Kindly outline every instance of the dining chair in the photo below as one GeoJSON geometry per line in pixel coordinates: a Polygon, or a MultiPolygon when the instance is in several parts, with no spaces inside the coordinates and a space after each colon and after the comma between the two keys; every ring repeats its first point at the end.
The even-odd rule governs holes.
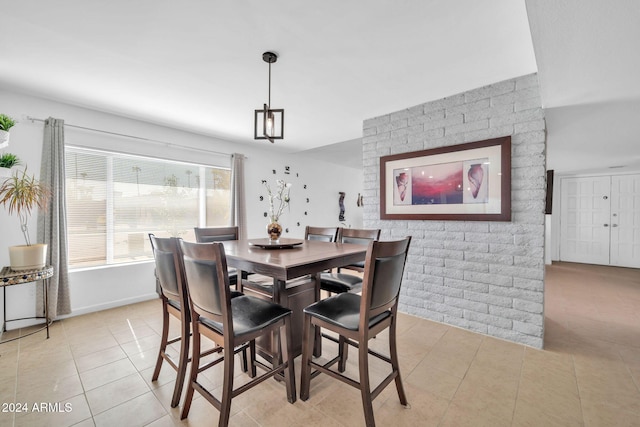
{"type": "MultiPolygon", "coordinates": [[[[225,227],[194,227],[195,236],[198,243],[208,243],[216,241],[222,241],[237,240],[239,235],[239,231],[237,226],[227,226],[225,227]]],[[[231,285],[236,286],[237,284],[237,271],[233,268],[229,268],[229,280],[231,285]]]]}
{"type": "Polygon", "coordinates": [[[373,241],[369,243],[365,262],[362,295],[347,292],[334,295],[310,305],[304,309],[303,348],[301,367],[301,384],[300,397],[304,402],[310,397],[310,380],[321,373],[325,373],[360,390],[363,406],[366,425],[370,427],[375,426],[372,401],[378,396],[391,381],[395,381],[396,388],[401,405],[409,407],[400,376],[396,338],[397,310],[399,293],[411,237],[409,236],[402,240],[396,241],[373,241]],[[337,361],[339,365],[343,357],[343,346],[338,346],[338,355],[323,365],[312,360],[314,335],[311,328],[315,326],[330,330],[339,335],[341,341],[358,348],[359,359],[359,380],[355,380],[342,374],[344,369],[337,371],[331,368],[337,361]],[[369,354],[391,365],[391,373],[372,390],[369,377],[369,354]],[[390,356],[383,355],[369,348],[369,339],[385,330],[389,329],[389,348],[390,356]]]}
{"type": "MultiPolygon", "coordinates": [[[[381,229],[366,229],[344,228],[339,228],[337,241],[344,243],[361,244],[366,246],[371,240],[376,241],[380,239],[381,229]]],[[[338,268],[339,273],[341,268],[353,270],[359,272],[364,272],[364,261],[362,261],[338,268]]]]}
{"type": "Polygon", "coordinates": [[[152,375],[152,382],[157,380],[164,360],[177,372],[171,403],[171,407],[176,407],[179,402],[186,373],[188,361],[191,317],[188,307],[188,296],[184,276],[184,272],[177,238],[159,238],[150,233],[149,235],[155,261],[155,270],[156,280],[160,290],[160,296],[162,303],[163,324],[159,351],[154,371],[152,375]],[[170,339],[168,338],[170,323],[170,315],[180,320],[180,336],[170,339]],[[180,341],[180,349],[177,361],[173,360],[167,352],[167,346],[180,341]]]}
{"type": "Polygon", "coordinates": [[[188,416],[195,390],[220,411],[219,426],[228,426],[232,398],[240,394],[270,377],[283,376],[288,402],[294,403],[296,398],[294,364],[291,351],[291,310],[269,301],[246,295],[231,298],[226,258],[223,244],[219,242],[207,244],[180,241],[184,261],[186,281],[193,320],[193,357],[184,405],[181,415],[181,420],[188,416]],[[250,369],[253,379],[234,389],[234,354],[248,347],[250,351],[250,369]],[[220,399],[214,396],[199,380],[199,374],[223,362],[223,385],[220,399]],[[270,334],[280,347],[269,366],[256,358],[255,343],[256,338],[270,334]],[[200,365],[201,359],[199,355],[202,335],[218,345],[223,350],[217,359],[200,365]],[[257,366],[266,372],[259,376],[255,376],[257,366]]]}
{"type": "Polygon", "coordinates": [[[305,226],[305,240],[314,240],[330,242],[335,242],[337,238],[339,227],[323,227],[305,226]]]}
{"type": "MultiPolygon", "coordinates": [[[[341,269],[348,269],[360,272],[364,272],[364,261],[337,268],[337,273],[328,272],[322,273],[320,279],[320,285],[321,289],[331,294],[335,293],[352,292],[360,292],[362,285],[362,277],[352,274],[340,273],[341,269]]],[[[380,229],[365,229],[339,228],[337,241],[343,243],[367,245],[371,241],[378,241],[381,231],[380,229]]]]}

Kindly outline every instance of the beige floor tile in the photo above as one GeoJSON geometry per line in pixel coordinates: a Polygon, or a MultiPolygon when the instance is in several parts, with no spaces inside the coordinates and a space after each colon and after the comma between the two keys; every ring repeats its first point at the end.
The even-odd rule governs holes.
{"type": "Polygon", "coordinates": [[[127,401],[148,392],[149,388],[145,382],[139,374],[136,373],[93,389],[86,392],[86,397],[90,407],[91,411],[94,415],[98,414],[127,401]]]}
{"type": "Polygon", "coordinates": [[[110,348],[118,345],[118,342],[111,336],[103,336],[99,338],[94,337],[75,344],[71,344],[71,350],[73,353],[74,357],[80,357],[110,348]]]}
{"type": "Polygon", "coordinates": [[[59,378],[55,376],[50,377],[43,375],[36,378],[31,378],[23,381],[19,375],[18,379],[16,397],[16,401],[31,403],[44,402],[59,402],[72,397],[83,393],[83,388],[79,377],[76,373],[75,375],[59,378]]]}
{"type": "Polygon", "coordinates": [[[78,373],[73,360],[62,362],[62,363],[30,369],[20,369],[18,372],[18,383],[21,389],[33,387],[39,388],[44,384],[53,384],[60,383],[64,380],[70,377],[78,378],[78,373]]]}
{"type": "Polygon", "coordinates": [[[493,418],[490,414],[471,409],[465,406],[460,406],[453,403],[449,405],[448,409],[439,426],[444,427],[494,427],[511,426],[511,417],[508,419],[493,418]]]}
{"type": "Polygon", "coordinates": [[[435,368],[427,361],[422,361],[414,370],[404,377],[404,382],[413,386],[423,391],[428,392],[436,396],[449,400],[454,396],[462,380],[460,377],[452,375],[439,369],[435,368]]]}
{"type": "MultiPolygon", "coordinates": [[[[396,394],[385,401],[385,402],[374,414],[377,425],[386,426],[409,427],[419,426],[423,427],[438,426],[444,415],[449,405],[449,400],[439,397],[414,386],[410,384],[405,384],[405,390],[409,404],[408,409],[401,404],[396,394]]],[[[395,394],[395,387],[392,385],[388,386],[394,389],[395,394]]]]}
{"type": "Polygon", "coordinates": [[[141,353],[146,351],[155,349],[157,351],[160,345],[160,336],[156,335],[153,335],[131,341],[121,345],[121,347],[125,352],[129,356],[141,353]]]}
{"type": "Polygon", "coordinates": [[[144,426],[165,416],[167,413],[162,406],[153,393],[148,392],[122,404],[94,416],[96,427],[103,427],[124,426],[131,427],[144,426]]]}
{"type": "MultiPolygon", "coordinates": [[[[157,360],[158,354],[158,348],[153,348],[142,352],[128,356],[138,371],[143,371],[149,368],[154,368],[157,360]]],[[[178,358],[176,354],[173,360],[177,362],[178,358]]]]}
{"type": "Polygon", "coordinates": [[[451,401],[451,404],[477,413],[481,413],[492,419],[496,419],[510,421],[512,416],[516,400],[517,388],[509,387],[501,387],[493,383],[491,388],[483,387],[483,383],[468,381],[466,377],[460,385],[454,397],[451,401]]]}
{"type": "Polygon", "coordinates": [[[622,427],[634,427],[640,425],[640,412],[632,412],[621,410],[617,407],[611,406],[598,402],[594,402],[584,406],[585,422],[585,426],[588,427],[611,426],[622,427]]]}
{"type": "Polygon", "coordinates": [[[0,379],[0,403],[14,403],[16,402],[15,398],[16,388],[17,379],[15,375],[7,378],[0,379]]]}
{"type": "MultiPolygon", "coordinates": [[[[152,390],[155,388],[162,386],[168,383],[174,383],[176,376],[176,371],[171,367],[165,363],[162,367],[159,375],[157,381],[152,381],[152,378],[155,367],[148,368],[140,372],[142,377],[152,390]]],[[[187,371],[187,377],[189,373],[189,367],[187,371]]]]}
{"type": "Polygon", "coordinates": [[[75,357],[75,360],[78,372],[83,372],[126,358],[127,356],[118,345],[101,350],[79,357],[75,357]]]}
{"type": "Polygon", "coordinates": [[[603,371],[597,372],[591,371],[587,373],[578,372],[578,384],[580,391],[580,396],[585,406],[594,404],[603,403],[619,410],[628,411],[640,414],[640,392],[629,372],[610,371],[610,372],[603,371]]]}
{"type": "Polygon", "coordinates": [[[80,377],[85,390],[87,391],[124,377],[128,376],[137,372],[134,366],[129,359],[123,359],[80,373],[80,377]]]}
{"type": "Polygon", "coordinates": [[[545,412],[545,408],[543,406],[535,404],[531,404],[519,399],[516,403],[512,426],[515,427],[580,427],[584,426],[582,420],[574,419],[560,418],[545,412]]]}

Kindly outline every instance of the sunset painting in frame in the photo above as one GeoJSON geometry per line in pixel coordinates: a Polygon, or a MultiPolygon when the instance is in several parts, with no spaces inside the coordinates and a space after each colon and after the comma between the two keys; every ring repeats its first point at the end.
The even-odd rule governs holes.
{"type": "Polygon", "coordinates": [[[453,146],[381,157],[381,219],[441,219],[510,221],[510,137],[504,137],[453,146]]]}

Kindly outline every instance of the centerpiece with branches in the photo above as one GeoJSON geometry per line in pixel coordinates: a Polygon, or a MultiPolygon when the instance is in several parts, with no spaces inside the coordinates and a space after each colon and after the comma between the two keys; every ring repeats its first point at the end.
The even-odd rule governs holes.
{"type": "Polygon", "coordinates": [[[279,223],[279,220],[286,207],[289,206],[290,198],[290,189],[292,185],[291,183],[287,183],[283,180],[278,179],[276,182],[276,188],[272,190],[269,184],[266,180],[261,181],[266,188],[269,205],[269,213],[270,223],[267,227],[267,232],[269,235],[271,240],[276,241],[278,240],[282,232],[282,227],[279,223]]]}

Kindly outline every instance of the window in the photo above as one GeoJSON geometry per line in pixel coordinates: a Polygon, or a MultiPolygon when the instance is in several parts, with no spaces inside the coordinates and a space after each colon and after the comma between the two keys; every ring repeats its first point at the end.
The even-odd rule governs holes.
{"type": "Polygon", "coordinates": [[[66,188],[69,258],[70,267],[82,267],[124,263],[153,258],[148,233],[163,237],[174,236],[194,241],[193,227],[201,225],[224,226],[230,223],[230,169],[190,164],[72,147],[66,147],[66,188]]]}

